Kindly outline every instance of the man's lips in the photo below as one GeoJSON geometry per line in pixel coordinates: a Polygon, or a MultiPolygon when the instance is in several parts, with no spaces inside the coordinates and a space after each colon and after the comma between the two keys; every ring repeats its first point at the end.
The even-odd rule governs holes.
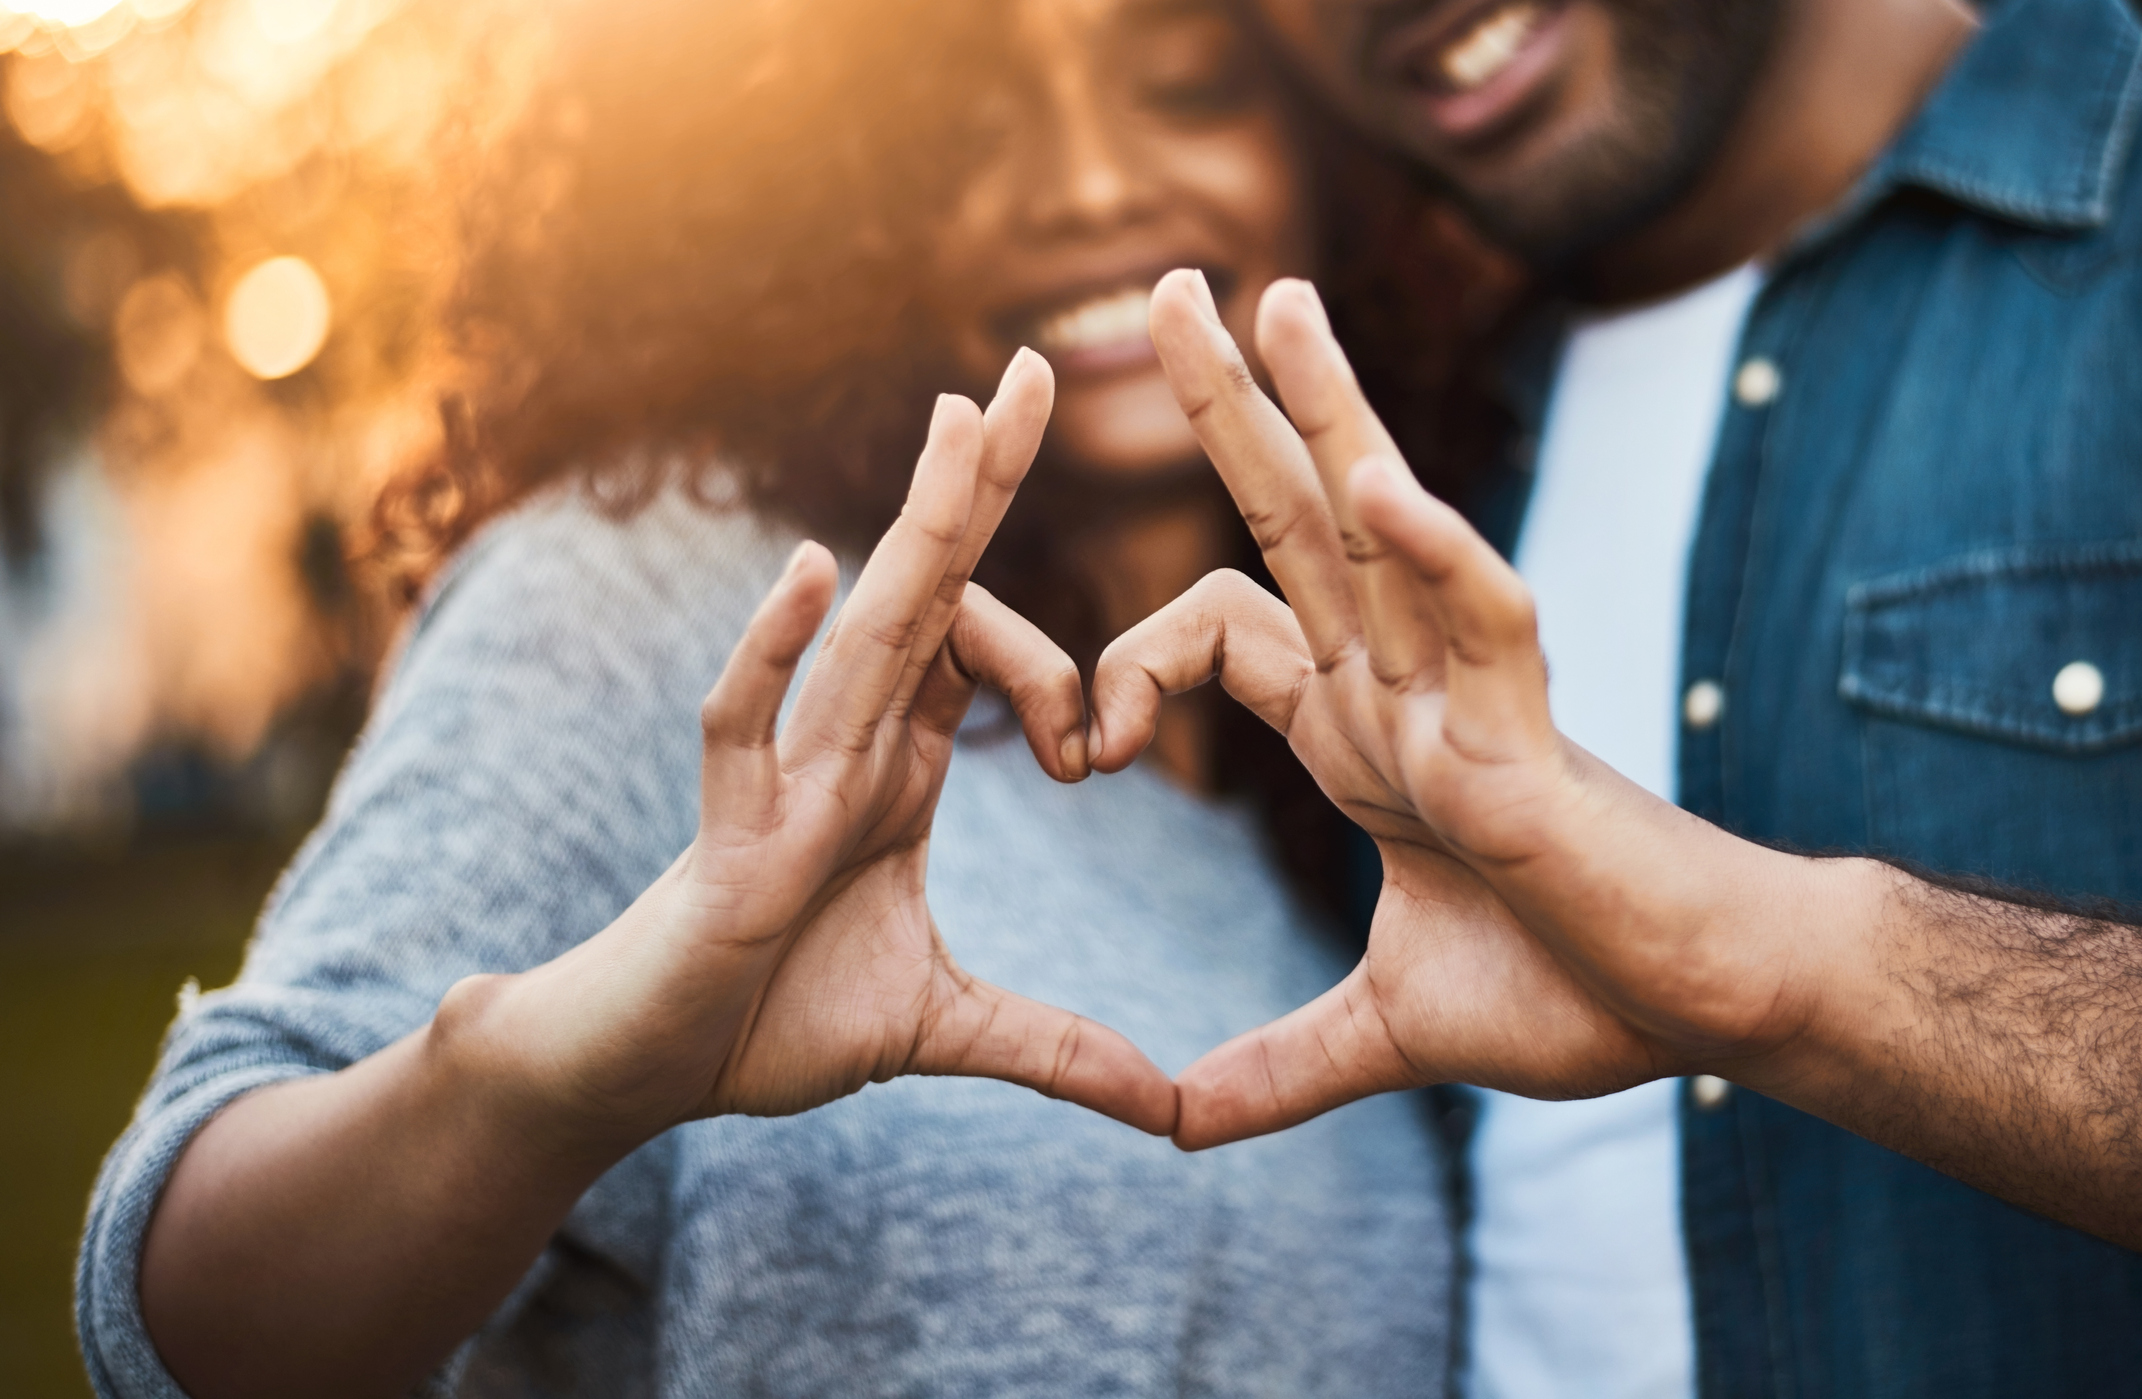
{"type": "Polygon", "coordinates": [[[1472,139],[1494,130],[1521,108],[1556,64],[1565,27],[1566,0],[1493,0],[1448,14],[1436,13],[1399,28],[1385,39],[1375,62],[1385,80],[1418,93],[1432,121],[1454,140],[1472,139]]]}

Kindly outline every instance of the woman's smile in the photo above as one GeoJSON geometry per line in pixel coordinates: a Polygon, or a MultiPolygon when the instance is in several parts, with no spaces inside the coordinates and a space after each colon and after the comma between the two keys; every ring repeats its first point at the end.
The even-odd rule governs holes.
{"type": "Polygon", "coordinates": [[[1256,52],[1222,6],[1198,0],[1018,0],[1013,27],[1028,75],[1001,142],[970,183],[940,240],[934,300],[957,354],[977,383],[991,383],[1017,347],[1030,346],[1048,359],[1058,378],[1051,437],[1054,461],[1083,476],[1126,477],[1204,468],[1196,437],[1173,400],[1146,329],[1151,290],[1164,273],[1183,266],[1203,269],[1231,329],[1247,343],[1259,293],[1277,277],[1308,274],[1310,240],[1303,175],[1277,91],[1256,52]]]}
{"type": "MultiPolygon", "coordinates": [[[[1060,388],[1076,380],[1101,378],[1158,366],[1148,327],[1152,288],[1164,273],[1178,266],[1196,265],[1196,259],[1184,256],[1118,279],[1092,282],[1057,294],[1041,296],[993,319],[1006,343],[1029,345],[1047,358],[1057,373],[1060,388]]],[[[1217,296],[1225,299],[1238,280],[1230,270],[1206,266],[1205,273],[1217,296]]]]}
{"type": "Polygon", "coordinates": [[[1057,368],[1060,378],[1107,373],[1134,365],[1143,365],[1155,357],[1147,324],[1151,298],[1151,285],[1133,285],[1083,298],[1072,305],[1046,313],[1035,322],[1031,342],[1057,368]]]}

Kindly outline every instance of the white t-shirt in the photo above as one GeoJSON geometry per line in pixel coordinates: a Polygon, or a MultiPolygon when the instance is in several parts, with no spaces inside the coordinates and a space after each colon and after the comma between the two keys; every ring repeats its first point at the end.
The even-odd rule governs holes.
{"type": "MultiPolygon", "coordinates": [[[[1516,563],[1536,598],[1555,721],[1576,742],[1659,796],[1674,797],[1679,716],[1678,687],[1688,555],[1743,323],[1761,282],[1757,270],[1746,267],[1670,301],[1579,324],[1562,360],[1516,563]]],[[[1547,1103],[1488,1092],[1471,1150],[1476,1208],[1472,1228],[1468,1394],[1474,1399],[1687,1399],[1694,1394],[1693,1322],[1681,1223],[1676,1081],[1667,1080],[1589,1102],[1547,1103]]]]}

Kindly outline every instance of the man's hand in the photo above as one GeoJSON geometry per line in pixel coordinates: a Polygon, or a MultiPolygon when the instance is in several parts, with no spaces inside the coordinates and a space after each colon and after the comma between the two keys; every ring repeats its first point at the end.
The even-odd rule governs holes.
{"type": "Polygon", "coordinates": [[[1184,1073],[1178,1143],[1195,1148],[1284,1127],[1370,1092],[1457,1080],[1543,1097],[1591,1096],[1669,1074],[1733,1063],[1789,1036],[1803,1019],[1802,957],[1731,923],[1796,861],[1731,838],[1621,779],[1554,730],[1529,594],[1511,568],[1453,512],[1418,488],[1361,394],[1308,285],[1284,281],[1268,291],[1258,320],[1259,350],[1288,413],[1258,391],[1196,273],[1173,273],[1154,293],[1153,332],[1173,388],[1256,536],[1286,604],[1237,575],[1217,574],[1109,648],[1095,682],[1095,767],[1116,770],[1148,742],[1159,697],[1212,678],[1283,733],[1329,796],[1379,843],[1386,879],[1364,961],[1340,986],[1302,1010],[1215,1050],[1184,1073]]]}
{"type": "Polygon", "coordinates": [[[1742,841],[1644,792],[1556,733],[1528,594],[1512,570],[1454,512],[1419,489],[1366,404],[1308,286],[1277,283],[1260,309],[1258,344],[1292,422],[1260,394],[1194,273],[1176,273],[1155,290],[1153,332],[1172,385],[1255,533],[1292,609],[1238,577],[1216,575],[1110,648],[1095,684],[1095,767],[1118,769],[1146,743],[1159,696],[1213,677],[1281,730],[1329,795],[1378,840],[1387,874],[1364,962],[1325,998],[1211,1052],[1182,1075],[1178,1143],[1195,1148],[1277,1129],[1369,1092],[1451,1079],[1543,1097],[1589,1096],[1667,1074],[1716,1073],[1834,1122],[2015,1202],[2133,1248],[2142,1237],[2142,929],[2045,900],[1930,884],[1868,859],[1805,859],[1742,841]]]}

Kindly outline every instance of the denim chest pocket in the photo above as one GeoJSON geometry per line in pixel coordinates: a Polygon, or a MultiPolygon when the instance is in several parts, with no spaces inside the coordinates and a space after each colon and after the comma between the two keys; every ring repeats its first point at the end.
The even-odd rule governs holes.
{"type": "Polygon", "coordinates": [[[2124,899],[2142,895],[2142,539],[2089,545],[2024,547],[1976,552],[1916,571],[1861,582],[1846,595],[1839,696],[1862,713],[1870,838],[1875,848],[1940,867],[2049,888],[2124,899]]]}
{"type": "Polygon", "coordinates": [[[1858,584],[1847,594],[1841,694],[1847,701],[1879,714],[2067,754],[2091,753],[2142,740],[2142,541],[2061,549],[2019,549],[1972,554],[1928,569],[1858,584]]]}

